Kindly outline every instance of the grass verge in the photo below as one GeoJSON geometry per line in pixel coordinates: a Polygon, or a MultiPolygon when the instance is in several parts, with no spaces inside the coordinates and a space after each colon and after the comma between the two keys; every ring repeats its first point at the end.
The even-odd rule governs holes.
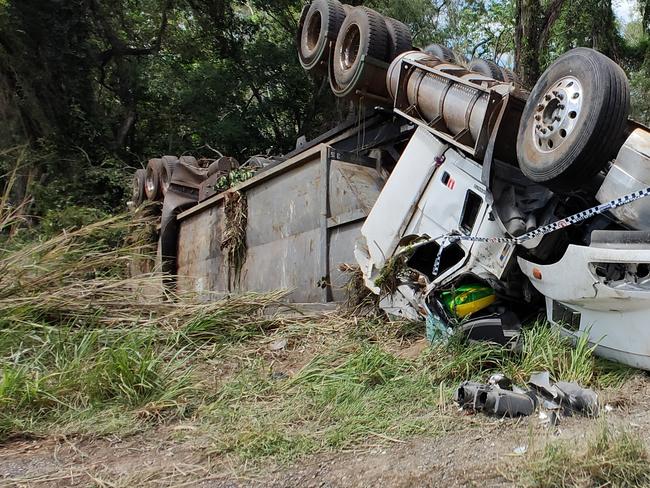
{"type": "Polygon", "coordinates": [[[595,434],[590,437],[584,447],[577,449],[575,443],[569,444],[557,441],[549,444],[540,452],[533,452],[525,465],[517,467],[518,475],[512,479],[520,486],[543,488],[560,488],[593,486],[630,487],[650,486],[650,460],[645,446],[640,437],[626,430],[616,430],[612,427],[603,423],[595,434]]]}
{"type": "Polygon", "coordinates": [[[524,332],[522,350],[516,353],[490,344],[465,344],[457,340],[427,348],[416,357],[400,354],[424,334],[422,324],[390,323],[377,316],[342,313],[317,316],[269,315],[265,312],[281,300],[283,293],[247,294],[213,302],[196,301],[192,296],[151,296],[150,289],[160,290],[160,276],[148,275],[130,279],[125,271],[134,260],[146,255],[148,221],[135,216],[113,218],[52,237],[18,245],[7,237],[0,252],[0,328],[0,440],[15,436],[67,433],[128,433],[172,420],[186,419],[203,427],[213,452],[248,460],[265,459],[292,460],[310,453],[402,441],[410,437],[436,435],[454,427],[455,416],[449,406],[453,389],[461,380],[486,378],[491,372],[502,371],[521,384],[533,371],[548,370],[555,379],[576,380],[584,384],[601,386],[623,381],[629,373],[595,359],[585,342],[573,347],[556,332],[539,323],[524,332]],[[274,351],[267,347],[276,340],[286,340],[286,346],[274,351]]]}

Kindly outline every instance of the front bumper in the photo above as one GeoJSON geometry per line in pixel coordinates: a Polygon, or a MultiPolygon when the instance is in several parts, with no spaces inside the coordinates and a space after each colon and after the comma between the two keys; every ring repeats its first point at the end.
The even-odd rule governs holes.
{"type": "Polygon", "coordinates": [[[518,257],[519,267],[539,292],[546,296],[546,311],[548,320],[566,334],[576,338],[588,333],[590,343],[595,346],[595,353],[603,357],[646,370],[650,370],[650,277],[644,274],[650,259],[650,249],[629,248],[622,244],[618,247],[603,247],[570,245],[561,260],[551,265],[539,265],[518,257]],[[619,276],[603,275],[602,269],[620,269],[619,276]]]}

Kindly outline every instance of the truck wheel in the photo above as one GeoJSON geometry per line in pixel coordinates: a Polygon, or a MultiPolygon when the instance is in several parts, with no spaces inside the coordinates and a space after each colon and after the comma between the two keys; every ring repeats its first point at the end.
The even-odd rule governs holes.
{"type": "Polygon", "coordinates": [[[504,81],[503,73],[501,69],[494,61],[486,59],[476,58],[469,63],[468,70],[483,75],[498,81],[504,81]]]}
{"type": "Polygon", "coordinates": [[[535,85],[526,103],[519,128],[517,142],[517,155],[521,170],[531,180],[540,183],[557,192],[568,192],[579,188],[590,181],[617,152],[623,140],[630,104],[629,85],[623,70],[614,62],[602,54],[587,48],[578,48],[565,53],[546,70],[535,85]]]}
{"type": "Polygon", "coordinates": [[[302,48],[302,38],[303,32],[305,25],[305,21],[310,8],[310,4],[306,3],[301,10],[301,14],[299,19],[298,28],[295,34],[296,47],[298,50],[299,57],[302,61],[303,57],[302,48]]]}
{"type": "Polygon", "coordinates": [[[381,61],[388,61],[388,33],[383,16],[366,7],[356,7],[348,15],[342,25],[336,42],[333,62],[334,76],[336,83],[341,86],[347,86],[357,73],[362,56],[368,56],[381,61]]]}
{"type": "Polygon", "coordinates": [[[395,19],[388,17],[384,17],[385,22],[388,35],[388,57],[387,61],[391,61],[398,55],[402,53],[413,49],[411,31],[405,24],[395,19]]]}
{"type": "Polygon", "coordinates": [[[301,61],[306,69],[310,69],[323,62],[328,59],[329,50],[328,43],[335,40],[346,16],[345,10],[342,4],[337,0],[314,0],[307,11],[300,27],[300,31],[299,53],[301,61]]]}
{"type": "Polygon", "coordinates": [[[448,63],[456,63],[456,58],[452,50],[445,46],[438,44],[431,44],[424,48],[424,52],[428,53],[442,61],[448,63]]]}
{"type": "Polygon", "coordinates": [[[171,183],[172,177],[175,170],[179,163],[179,159],[175,156],[163,156],[161,162],[162,160],[162,165],[160,173],[160,184],[162,195],[166,195],[167,192],[171,183]]]}
{"type": "Polygon", "coordinates": [[[146,169],[137,169],[133,177],[132,182],[132,201],[134,206],[137,207],[143,203],[145,199],[145,191],[146,169]]]}
{"type": "Polygon", "coordinates": [[[507,68],[504,67],[500,68],[502,75],[502,77],[503,81],[507,83],[518,84],[517,78],[514,72],[507,68]]]}
{"type": "Polygon", "coordinates": [[[160,175],[162,167],[162,161],[159,157],[154,159],[150,159],[147,164],[145,180],[145,192],[148,199],[152,201],[156,201],[160,199],[161,195],[160,180],[160,175]]]}
{"type": "Polygon", "coordinates": [[[219,163],[218,161],[214,161],[208,166],[207,171],[207,176],[209,177],[218,172],[220,168],[219,163]]]}

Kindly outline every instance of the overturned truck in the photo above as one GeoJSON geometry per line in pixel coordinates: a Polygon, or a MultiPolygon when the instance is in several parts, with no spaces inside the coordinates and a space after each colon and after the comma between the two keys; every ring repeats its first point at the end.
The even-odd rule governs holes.
{"type": "Polygon", "coordinates": [[[254,176],[221,192],[215,185],[225,174],[223,157],[209,165],[171,158],[150,162],[147,174],[135,175],[134,200],[150,194],[166,185],[160,226],[159,266],[177,278],[168,286],[205,293],[288,288],[293,302],[335,302],[343,299],[341,263],[358,262],[368,288],[380,296],[380,305],[389,315],[426,322],[429,336],[457,334],[509,344],[517,337],[522,323],[544,314],[552,325],[573,337],[587,333],[598,354],[639,368],[650,369],[650,237],[650,129],[629,119],[629,86],[623,70],[604,55],[585,47],[571,50],[552,63],[529,93],[519,86],[512,72],[488,60],[465,60],[441,44],[414,50],[407,26],[365,7],[351,7],[332,0],[315,0],[303,9],[297,39],[300,62],[306,70],[328,78],[332,92],[365,107],[366,117],[340,126],[281,157],[247,164],[254,176]]]}

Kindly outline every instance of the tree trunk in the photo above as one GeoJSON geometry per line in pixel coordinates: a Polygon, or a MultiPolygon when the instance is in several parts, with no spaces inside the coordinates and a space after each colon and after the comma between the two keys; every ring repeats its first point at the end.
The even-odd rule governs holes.
{"type": "Polygon", "coordinates": [[[551,28],[559,16],[565,0],[552,0],[544,7],[539,0],[516,0],[516,12],[517,26],[515,34],[515,69],[522,85],[528,88],[532,88],[543,70],[540,61],[547,49],[551,28]]]}
{"type": "Polygon", "coordinates": [[[540,69],[539,54],[537,50],[540,29],[541,7],[539,0],[517,0],[516,7],[517,26],[515,36],[515,69],[518,77],[523,86],[529,88],[533,86],[540,74],[540,69]]]}
{"type": "Polygon", "coordinates": [[[596,11],[593,17],[592,47],[608,56],[618,63],[620,60],[620,54],[617,39],[617,29],[611,0],[598,0],[596,4],[596,11]]]}

